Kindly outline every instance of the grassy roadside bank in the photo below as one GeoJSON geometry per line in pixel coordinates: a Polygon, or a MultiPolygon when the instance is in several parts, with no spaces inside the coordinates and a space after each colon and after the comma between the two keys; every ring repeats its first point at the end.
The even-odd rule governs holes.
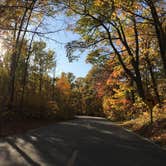
{"type": "Polygon", "coordinates": [[[166,113],[164,110],[164,113],[162,113],[154,114],[154,120],[153,124],[150,124],[149,115],[147,114],[143,115],[136,119],[131,120],[122,122],[120,122],[116,123],[120,126],[130,130],[140,135],[149,139],[155,143],[160,145],[161,147],[166,148],[166,113]]]}

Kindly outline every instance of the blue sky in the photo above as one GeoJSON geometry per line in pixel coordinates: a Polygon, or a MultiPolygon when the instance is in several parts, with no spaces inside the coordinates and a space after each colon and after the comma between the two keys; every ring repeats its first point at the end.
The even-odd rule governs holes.
{"type": "MultiPolygon", "coordinates": [[[[83,77],[87,74],[91,67],[91,65],[86,63],[85,61],[86,57],[86,53],[82,54],[81,55],[78,61],[75,61],[71,63],[68,62],[68,58],[66,57],[65,44],[59,44],[62,43],[66,43],[70,41],[78,39],[80,37],[76,34],[73,34],[73,33],[69,31],[63,30],[64,31],[56,32],[58,33],[47,35],[51,38],[57,40],[57,42],[51,40],[47,40],[47,47],[52,49],[56,52],[57,58],[57,70],[56,68],[57,75],[60,75],[61,72],[70,72],[74,73],[75,76],[79,77],[83,77]]],[[[63,16],[59,16],[56,20],[54,19],[50,19],[46,21],[46,25],[47,31],[51,31],[65,28],[67,25],[71,20],[63,16]]]]}

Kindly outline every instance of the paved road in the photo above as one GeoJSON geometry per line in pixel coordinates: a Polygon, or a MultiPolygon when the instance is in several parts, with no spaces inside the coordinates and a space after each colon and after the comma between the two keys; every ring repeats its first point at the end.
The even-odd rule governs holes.
{"type": "Polygon", "coordinates": [[[141,138],[136,135],[121,128],[111,123],[106,120],[101,118],[83,117],[79,117],[78,119],[66,122],[64,122],[31,131],[25,134],[21,135],[14,136],[6,138],[0,140],[0,166],[68,166],[166,166],[166,151],[162,150],[157,146],[141,138]]]}

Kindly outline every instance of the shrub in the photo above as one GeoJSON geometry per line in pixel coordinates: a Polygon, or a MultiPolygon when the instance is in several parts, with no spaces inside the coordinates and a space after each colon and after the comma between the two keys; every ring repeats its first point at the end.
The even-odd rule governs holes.
{"type": "Polygon", "coordinates": [[[138,117],[144,113],[142,112],[148,112],[149,110],[148,106],[138,97],[136,99],[135,103],[132,103],[131,101],[124,98],[114,98],[110,97],[106,96],[108,97],[104,97],[103,108],[105,114],[107,118],[113,121],[118,121],[134,119],[138,117]]]}

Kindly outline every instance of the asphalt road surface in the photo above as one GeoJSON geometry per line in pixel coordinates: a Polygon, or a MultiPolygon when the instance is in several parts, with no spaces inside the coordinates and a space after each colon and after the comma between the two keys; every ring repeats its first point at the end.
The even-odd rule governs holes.
{"type": "Polygon", "coordinates": [[[106,120],[101,118],[83,117],[78,117],[80,118],[71,121],[63,122],[52,125],[38,129],[32,130],[24,134],[0,139],[0,166],[166,166],[166,151],[161,149],[156,145],[140,137],[133,133],[123,129],[106,120]]]}

